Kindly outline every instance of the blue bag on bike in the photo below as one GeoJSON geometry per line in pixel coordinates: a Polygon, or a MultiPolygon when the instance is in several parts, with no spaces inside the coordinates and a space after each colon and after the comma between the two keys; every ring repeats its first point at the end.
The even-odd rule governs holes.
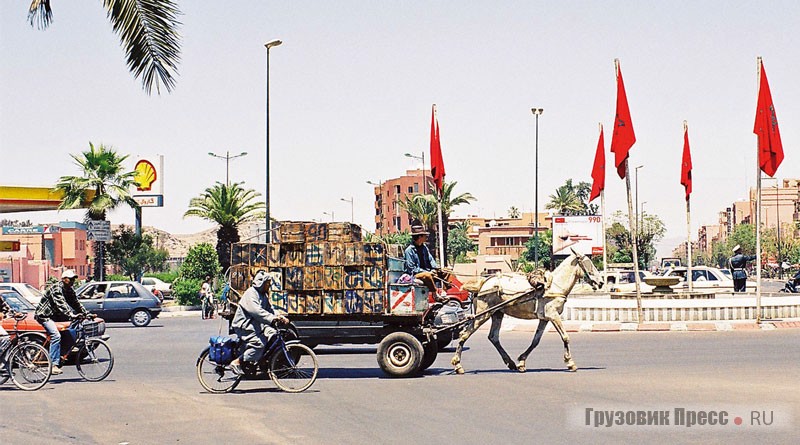
{"type": "Polygon", "coordinates": [[[237,339],[226,336],[212,336],[210,339],[209,358],[212,362],[223,365],[227,365],[231,363],[235,357],[235,351],[237,343],[237,339]]]}

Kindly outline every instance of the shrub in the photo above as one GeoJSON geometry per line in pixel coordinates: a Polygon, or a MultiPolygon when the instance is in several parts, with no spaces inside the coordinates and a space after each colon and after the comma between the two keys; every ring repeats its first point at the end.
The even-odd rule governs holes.
{"type": "Polygon", "coordinates": [[[106,276],[106,280],[109,281],[129,281],[132,279],[128,276],[119,274],[110,274],[106,276]]]}
{"type": "Polygon", "coordinates": [[[192,279],[198,279],[202,281],[206,276],[217,277],[221,270],[216,250],[210,243],[202,243],[192,247],[188,252],[185,260],[180,267],[178,274],[179,278],[192,279]]]}
{"type": "Polygon", "coordinates": [[[190,278],[178,278],[173,283],[173,294],[178,305],[196,306],[200,304],[200,300],[199,293],[202,282],[202,279],[190,278]]]}

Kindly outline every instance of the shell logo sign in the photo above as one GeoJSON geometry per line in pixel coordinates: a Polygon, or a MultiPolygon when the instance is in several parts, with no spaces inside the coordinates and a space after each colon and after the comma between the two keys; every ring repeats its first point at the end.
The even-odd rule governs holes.
{"type": "Polygon", "coordinates": [[[134,175],[135,188],[131,192],[133,199],[138,203],[140,207],[163,207],[163,186],[164,180],[163,155],[158,155],[149,157],[139,157],[133,169],[134,175]]]}
{"type": "Polygon", "coordinates": [[[137,191],[150,191],[153,183],[158,179],[156,169],[150,161],[146,160],[139,160],[134,169],[135,175],[134,180],[137,184],[137,191]]]}

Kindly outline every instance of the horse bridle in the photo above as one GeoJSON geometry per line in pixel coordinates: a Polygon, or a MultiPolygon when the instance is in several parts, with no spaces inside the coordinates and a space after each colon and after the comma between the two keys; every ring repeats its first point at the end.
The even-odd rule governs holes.
{"type": "Polygon", "coordinates": [[[585,277],[589,278],[593,286],[597,285],[591,275],[586,269],[583,264],[583,258],[587,258],[586,257],[585,255],[581,255],[581,257],[575,256],[578,261],[578,265],[585,277]]]}

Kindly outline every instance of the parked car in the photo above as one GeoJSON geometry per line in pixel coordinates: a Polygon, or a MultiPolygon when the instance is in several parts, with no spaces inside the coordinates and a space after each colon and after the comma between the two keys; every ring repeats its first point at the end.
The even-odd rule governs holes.
{"type": "MultiPolygon", "coordinates": [[[[714,267],[704,266],[692,266],[692,286],[694,290],[717,291],[732,292],[734,284],[732,279],[722,270],[714,267]]],[[[687,272],[687,267],[671,267],[664,270],[663,276],[676,276],[681,277],[681,281],[672,288],[678,290],[688,290],[688,284],[686,280],[687,272]]],[[[752,281],[746,281],[746,289],[755,291],[756,283],[752,281]]]]}
{"type": "Polygon", "coordinates": [[[0,283],[0,291],[9,290],[13,290],[17,292],[27,299],[33,306],[37,305],[43,296],[42,292],[35,287],[27,283],[0,283]]]}
{"type": "Polygon", "coordinates": [[[140,283],[131,281],[101,281],[87,283],[78,288],[76,292],[81,302],[88,311],[94,313],[108,321],[130,321],[134,326],[141,327],[147,326],[153,318],[157,318],[162,310],[161,301],[140,283]]]}
{"type": "Polygon", "coordinates": [[[155,294],[155,291],[158,290],[165,298],[171,296],[172,290],[172,283],[167,283],[155,277],[143,277],[141,281],[142,285],[146,288],[151,292],[155,294]]]}
{"type": "MultiPolygon", "coordinates": [[[[25,298],[21,294],[14,290],[0,290],[0,296],[15,312],[22,312],[27,314],[26,319],[20,322],[19,326],[19,330],[24,331],[24,335],[33,335],[41,338],[43,344],[46,334],[43,326],[34,319],[35,307],[25,298]]],[[[14,327],[14,320],[11,318],[2,319],[2,325],[5,330],[9,332],[13,331],[14,327]]],[[[99,335],[104,334],[106,326],[103,318],[97,318],[96,321],[100,322],[99,327],[99,335]]],[[[64,331],[68,329],[70,322],[56,322],[59,331],[64,331]]]]}
{"type": "MultiPolygon", "coordinates": [[[[609,292],[636,292],[635,277],[635,270],[616,270],[616,271],[608,271],[606,281],[607,285],[605,286],[609,292]]],[[[641,292],[651,292],[654,287],[645,283],[644,279],[652,275],[649,271],[639,270],[640,282],[640,288],[641,292]]]]}

